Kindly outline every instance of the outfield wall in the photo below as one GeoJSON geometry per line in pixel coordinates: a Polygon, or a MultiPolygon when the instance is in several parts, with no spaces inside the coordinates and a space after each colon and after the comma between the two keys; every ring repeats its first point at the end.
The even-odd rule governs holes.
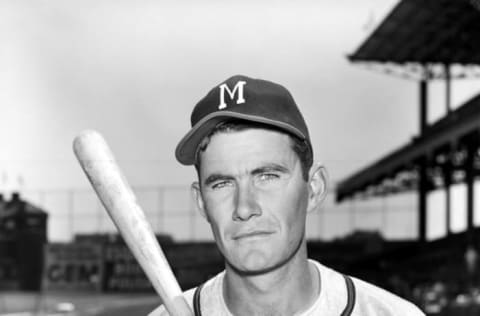
{"type": "MultiPolygon", "coordinates": [[[[121,243],[52,243],[45,246],[45,264],[42,283],[45,290],[77,290],[111,292],[142,292],[153,291],[152,286],[126,246],[121,243]]],[[[187,289],[202,282],[223,269],[223,260],[214,243],[182,243],[181,245],[175,244],[161,245],[176,277],[183,289],[187,289]]]]}

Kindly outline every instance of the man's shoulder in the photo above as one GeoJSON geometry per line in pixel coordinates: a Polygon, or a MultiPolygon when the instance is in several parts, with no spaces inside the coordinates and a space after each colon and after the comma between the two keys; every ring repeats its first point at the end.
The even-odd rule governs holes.
{"type": "Polygon", "coordinates": [[[425,314],[416,306],[412,303],[388,291],[358,278],[352,277],[356,291],[356,302],[353,315],[382,315],[401,316],[405,315],[414,316],[424,316],[425,314]]]}
{"type": "MultiPolygon", "coordinates": [[[[352,316],[407,316],[426,316],[422,311],[412,303],[388,291],[370,283],[357,278],[350,276],[355,288],[354,295],[355,302],[352,316]]],[[[345,280],[341,273],[335,270],[325,266],[318,262],[311,260],[318,268],[321,274],[322,282],[328,282],[328,284],[324,284],[323,288],[328,291],[327,295],[328,297],[327,302],[336,302],[335,305],[340,305],[344,307],[346,303],[347,290],[345,280]]],[[[338,307],[333,308],[337,311],[338,307]]]]}

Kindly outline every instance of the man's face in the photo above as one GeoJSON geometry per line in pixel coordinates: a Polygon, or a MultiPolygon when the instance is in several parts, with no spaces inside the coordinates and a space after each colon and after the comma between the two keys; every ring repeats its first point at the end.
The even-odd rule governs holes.
{"type": "Polygon", "coordinates": [[[302,177],[301,163],[298,157],[292,149],[289,136],[275,131],[259,129],[249,129],[240,131],[214,134],[207,148],[201,155],[201,162],[199,172],[201,194],[197,191],[197,200],[200,208],[204,213],[211,226],[217,244],[227,261],[239,271],[254,273],[273,268],[284,263],[295,254],[304,237],[306,211],[308,207],[308,184],[302,177]]]}

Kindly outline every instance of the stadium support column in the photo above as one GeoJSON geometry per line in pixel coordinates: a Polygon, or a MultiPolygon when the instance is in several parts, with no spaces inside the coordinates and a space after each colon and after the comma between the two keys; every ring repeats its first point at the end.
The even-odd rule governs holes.
{"type": "Polygon", "coordinates": [[[445,69],[445,90],[446,94],[445,96],[446,100],[445,101],[446,107],[446,111],[447,115],[451,113],[451,79],[450,64],[446,64],[444,65],[445,69]]]}
{"type": "Polygon", "coordinates": [[[465,176],[467,200],[467,233],[468,243],[473,242],[474,222],[474,181],[475,177],[474,158],[477,147],[478,140],[477,139],[478,135],[476,133],[467,139],[467,158],[465,164],[465,176]]]}
{"type": "MultiPolygon", "coordinates": [[[[446,227],[446,235],[449,236],[451,235],[451,228],[450,230],[451,222],[451,206],[450,208],[451,200],[451,195],[450,188],[452,180],[452,173],[451,160],[447,158],[445,165],[443,166],[444,186],[445,191],[446,227]]],[[[444,64],[445,76],[445,96],[446,112],[448,116],[451,112],[451,65],[448,63],[444,64]]],[[[451,157],[451,150],[449,150],[449,157],[451,157]]]]}
{"type": "MultiPolygon", "coordinates": [[[[418,168],[418,231],[418,238],[420,242],[426,241],[427,212],[427,162],[426,157],[422,157],[419,161],[418,168]]],[[[420,138],[426,129],[427,125],[428,90],[428,70],[425,66],[425,76],[421,80],[419,84],[419,108],[420,138]]]]}
{"type": "Polygon", "coordinates": [[[425,78],[420,81],[419,88],[419,105],[420,109],[419,113],[420,127],[420,136],[423,134],[427,126],[427,117],[428,95],[428,79],[425,78]]]}
{"type": "Polygon", "coordinates": [[[426,241],[427,214],[427,189],[428,185],[427,172],[427,159],[423,156],[418,163],[418,224],[418,238],[421,243],[426,241]]]}
{"type": "Polygon", "coordinates": [[[452,181],[452,168],[450,160],[447,160],[445,164],[442,169],[444,181],[445,199],[446,221],[446,234],[447,236],[451,235],[451,228],[450,230],[451,224],[451,194],[450,189],[452,181]]]}

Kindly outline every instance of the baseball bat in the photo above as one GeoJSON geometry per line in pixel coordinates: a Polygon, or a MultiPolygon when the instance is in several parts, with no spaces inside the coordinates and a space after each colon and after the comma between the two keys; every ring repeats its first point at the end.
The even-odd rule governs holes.
{"type": "Polygon", "coordinates": [[[173,316],[189,316],[193,314],[182,294],[180,287],[150,226],[131,188],[116,162],[112,153],[103,137],[96,131],[89,130],[81,132],[74,140],[73,145],[74,152],[81,166],[99,198],[134,256],[146,274],[156,291],[160,296],[167,311],[173,316]]]}

